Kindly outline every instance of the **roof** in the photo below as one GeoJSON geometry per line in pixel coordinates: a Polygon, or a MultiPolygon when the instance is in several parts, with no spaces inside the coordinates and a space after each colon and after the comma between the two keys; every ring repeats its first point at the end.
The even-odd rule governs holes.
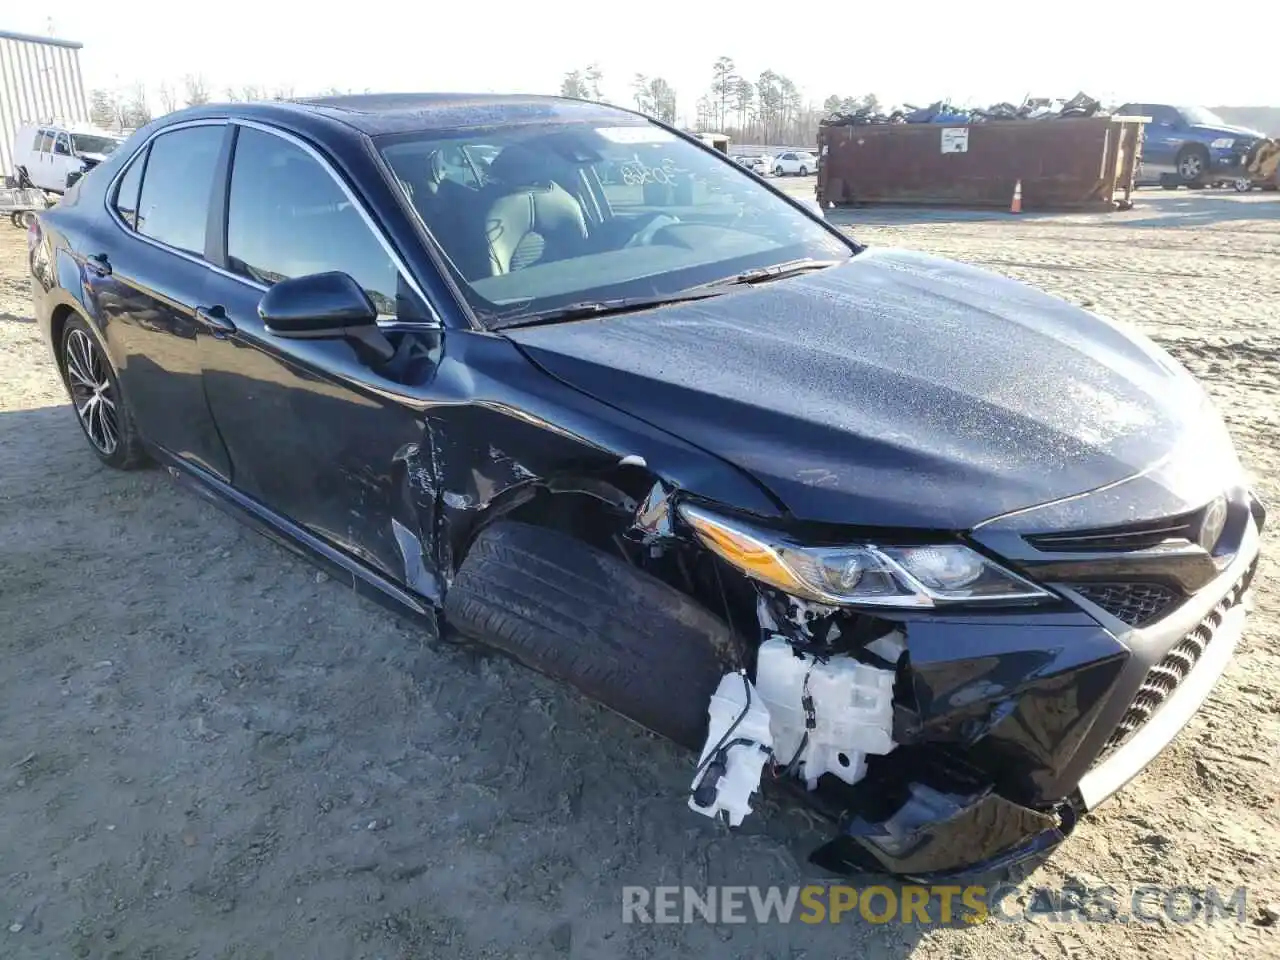
{"type": "Polygon", "coordinates": [[[288,101],[291,105],[341,121],[369,135],[428,130],[511,125],[530,122],[607,120],[621,123],[638,122],[641,118],[632,111],[608,105],[569,98],[518,94],[418,93],[370,94],[305,99],[288,101]]]}
{"type": "Polygon", "coordinates": [[[81,49],[84,45],[79,42],[44,36],[25,34],[0,30],[0,39],[4,39],[16,41],[75,49],[81,49]]]}

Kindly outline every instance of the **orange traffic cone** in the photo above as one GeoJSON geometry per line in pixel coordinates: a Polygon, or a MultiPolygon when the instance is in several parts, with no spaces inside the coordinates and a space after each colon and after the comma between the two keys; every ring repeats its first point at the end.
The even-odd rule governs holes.
{"type": "Polygon", "coordinates": [[[1010,211],[1013,214],[1020,214],[1022,211],[1022,187],[1020,177],[1016,182],[1011,204],[1010,211]]]}

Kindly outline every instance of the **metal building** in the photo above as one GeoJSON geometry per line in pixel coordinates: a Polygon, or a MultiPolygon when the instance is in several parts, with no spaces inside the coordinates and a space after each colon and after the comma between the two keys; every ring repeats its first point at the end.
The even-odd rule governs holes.
{"type": "Polygon", "coordinates": [[[17,129],[24,124],[57,120],[69,123],[88,123],[89,110],[82,79],[79,60],[80,42],[0,31],[0,178],[13,172],[13,141],[17,129]]]}

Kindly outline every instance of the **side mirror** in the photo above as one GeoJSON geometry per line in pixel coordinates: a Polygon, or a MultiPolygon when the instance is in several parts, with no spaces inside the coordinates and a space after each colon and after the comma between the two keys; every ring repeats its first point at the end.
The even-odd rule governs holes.
{"type": "Polygon", "coordinates": [[[377,312],[366,292],[347,274],[335,271],[282,280],[273,285],[260,300],[258,309],[268,333],[287,339],[347,339],[364,348],[380,363],[394,357],[395,349],[377,327],[377,312]]]}

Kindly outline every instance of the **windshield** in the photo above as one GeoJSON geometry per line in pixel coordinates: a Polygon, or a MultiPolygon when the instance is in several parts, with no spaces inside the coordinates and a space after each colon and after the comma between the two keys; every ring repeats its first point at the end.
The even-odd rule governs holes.
{"type": "Polygon", "coordinates": [[[379,141],[379,148],[411,204],[448,259],[477,317],[492,329],[514,316],[534,316],[589,301],[663,297],[747,271],[796,261],[846,259],[857,249],[757,182],[732,161],[648,122],[630,119],[589,122],[556,122],[397,137],[379,141]]]}
{"type": "Polygon", "coordinates": [[[73,147],[76,154],[93,153],[106,155],[110,153],[119,145],[119,141],[109,137],[84,134],[71,134],[73,147]]]}
{"type": "Polygon", "coordinates": [[[1227,124],[1224,120],[1206,108],[1200,107],[1177,107],[1178,111],[1188,124],[1213,127],[1221,127],[1227,124]]]}

